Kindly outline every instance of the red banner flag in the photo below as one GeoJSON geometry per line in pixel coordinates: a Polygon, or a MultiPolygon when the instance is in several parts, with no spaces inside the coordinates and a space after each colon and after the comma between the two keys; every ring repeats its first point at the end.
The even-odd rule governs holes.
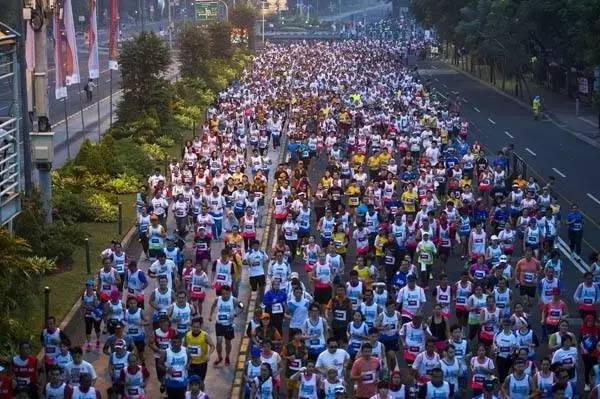
{"type": "Polygon", "coordinates": [[[63,7],[64,22],[66,39],[66,53],[65,62],[66,84],[68,86],[80,83],[80,75],[76,40],[72,6],[71,0],[64,0],[63,7]]]}
{"type": "Polygon", "coordinates": [[[63,48],[63,41],[61,33],[61,29],[59,16],[55,14],[53,18],[54,55],[55,71],[55,99],[67,98],[67,90],[65,82],[64,61],[62,52],[63,48]]]}
{"type": "Polygon", "coordinates": [[[89,78],[94,79],[99,78],[99,71],[98,48],[97,25],[97,21],[96,0],[89,0],[89,12],[88,43],[89,55],[88,62],[88,66],[89,78]]]}
{"type": "Polygon", "coordinates": [[[118,49],[119,27],[118,20],[119,22],[118,7],[118,0],[110,0],[110,13],[109,36],[109,69],[114,70],[118,70],[118,49]]]}

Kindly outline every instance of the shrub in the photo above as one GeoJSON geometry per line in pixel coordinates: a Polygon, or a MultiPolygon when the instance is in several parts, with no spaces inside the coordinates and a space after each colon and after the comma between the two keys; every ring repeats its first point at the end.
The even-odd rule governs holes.
{"type": "Polygon", "coordinates": [[[54,189],[52,199],[53,217],[66,223],[70,223],[93,220],[93,209],[90,207],[82,190],[78,192],[68,187],[60,189],[54,189]]]}
{"type": "Polygon", "coordinates": [[[138,189],[140,185],[140,179],[136,176],[130,175],[126,173],[121,173],[118,177],[107,180],[103,185],[103,189],[108,192],[118,194],[122,194],[135,193],[138,189]]]}
{"type": "Polygon", "coordinates": [[[90,195],[87,199],[88,204],[92,210],[93,214],[92,219],[95,222],[100,222],[104,223],[113,222],[117,221],[118,217],[118,207],[114,203],[114,201],[111,201],[108,195],[104,193],[97,192],[90,195]]]}
{"type": "Polygon", "coordinates": [[[156,144],[164,148],[170,148],[174,146],[175,144],[175,142],[171,137],[164,135],[159,137],[156,140],[156,144]]]}
{"type": "Polygon", "coordinates": [[[152,160],[157,161],[163,161],[167,158],[167,154],[166,151],[157,144],[143,144],[141,147],[142,149],[152,160]]]}
{"type": "MultiPolygon", "coordinates": [[[[59,266],[70,266],[72,263],[72,254],[76,247],[82,245],[86,234],[85,230],[80,226],[73,224],[74,220],[73,217],[65,213],[61,213],[59,218],[55,212],[54,224],[47,225],[44,220],[39,192],[35,191],[29,199],[24,199],[22,205],[22,211],[17,218],[15,222],[15,234],[25,239],[30,245],[33,253],[50,259],[54,259],[59,266]]],[[[83,197],[79,196],[77,205],[80,203],[85,204],[83,197]]],[[[56,192],[54,195],[56,199],[56,192]]]]}
{"type": "Polygon", "coordinates": [[[119,167],[118,173],[125,173],[130,175],[146,177],[150,174],[153,169],[153,161],[140,145],[136,144],[132,138],[126,138],[115,142],[113,157],[115,162],[119,167]]]}

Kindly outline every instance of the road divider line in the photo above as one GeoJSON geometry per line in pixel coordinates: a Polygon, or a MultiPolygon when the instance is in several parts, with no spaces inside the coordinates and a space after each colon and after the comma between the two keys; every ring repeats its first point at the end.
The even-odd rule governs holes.
{"type": "Polygon", "coordinates": [[[581,273],[585,273],[591,270],[587,263],[582,260],[579,261],[574,258],[568,246],[564,240],[560,236],[557,239],[557,247],[566,258],[570,260],[581,273]]]}
{"type": "Polygon", "coordinates": [[[553,167],[552,170],[560,176],[564,178],[566,177],[566,175],[556,168],[553,167]]]}
{"type": "Polygon", "coordinates": [[[488,118],[488,121],[493,124],[496,125],[496,122],[490,118],[488,118]]]}
{"type": "Polygon", "coordinates": [[[536,153],[531,150],[532,149],[526,148],[524,149],[528,152],[533,156],[536,156],[536,153]]]}
{"type": "Polygon", "coordinates": [[[503,133],[512,139],[514,139],[514,136],[507,131],[503,131],[505,132],[503,133]]]}
{"type": "Polygon", "coordinates": [[[447,88],[449,87],[445,84],[441,84],[446,88],[447,88]]]}
{"type": "Polygon", "coordinates": [[[430,66],[434,69],[438,69],[438,67],[434,65],[432,65],[430,66]]]}
{"type": "Polygon", "coordinates": [[[437,92],[437,96],[438,95],[445,99],[446,101],[447,99],[447,97],[441,93],[439,92],[437,92]]]}
{"type": "Polygon", "coordinates": [[[468,104],[470,102],[465,98],[463,96],[462,101],[468,104]]]}
{"type": "Polygon", "coordinates": [[[480,113],[481,112],[477,107],[473,107],[476,112],[480,113]]]}
{"type": "Polygon", "coordinates": [[[589,193],[586,193],[587,196],[595,202],[600,205],[600,200],[593,195],[589,193]]]}
{"type": "Polygon", "coordinates": [[[435,81],[438,82],[439,82],[439,79],[438,78],[434,78],[435,81]]]}

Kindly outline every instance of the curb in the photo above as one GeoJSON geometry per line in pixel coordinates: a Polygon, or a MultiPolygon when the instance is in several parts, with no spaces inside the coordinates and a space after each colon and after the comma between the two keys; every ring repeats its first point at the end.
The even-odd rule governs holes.
{"type": "MultiPolygon", "coordinates": [[[[240,346],[230,397],[232,399],[242,398],[243,392],[243,379],[245,372],[245,367],[248,357],[250,344],[250,340],[245,333],[243,337],[240,341],[240,346]]],[[[269,204],[267,216],[261,244],[261,250],[267,252],[269,245],[269,237],[273,226],[272,221],[273,209],[273,205],[270,200],[274,191],[272,189],[269,198],[269,204]]],[[[247,305],[247,317],[244,325],[247,325],[252,319],[256,307],[261,305],[257,301],[257,292],[252,292],[247,305]]],[[[287,140],[287,133],[282,135],[280,146],[281,150],[278,160],[278,165],[283,162],[286,152],[287,140]]],[[[287,119],[284,131],[287,131],[287,119]]],[[[275,179],[273,179],[273,186],[275,183],[275,179]]]]}
{"type": "MultiPolygon", "coordinates": [[[[530,110],[530,106],[522,100],[519,99],[511,95],[500,89],[462,69],[457,67],[444,59],[439,59],[440,62],[467,77],[480,83],[493,90],[497,93],[515,102],[525,109],[530,110]]],[[[557,127],[569,133],[581,141],[596,148],[600,149],[600,143],[584,134],[580,133],[569,128],[564,124],[563,124],[550,112],[542,112],[542,115],[557,127]]]]}

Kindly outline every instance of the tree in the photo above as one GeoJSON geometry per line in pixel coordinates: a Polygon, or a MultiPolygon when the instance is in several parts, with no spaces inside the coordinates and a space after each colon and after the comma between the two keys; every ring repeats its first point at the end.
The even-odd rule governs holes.
{"type": "Polygon", "coordinates": [[[178,57],[180,62],[180,71],[183,78],[196,78],[200,77],[206,73],[206,63],[211,57],[210,50],[211,52],[210,38],[205,29],[198,25],[192,24],[185,24],[179,34],[178,39],[179,53],[178,57]]]}
{"type": "Polygon", "coordinates": [[[231,33],[231,24],[223,22],[220,22],[209,25],[208,30],[210,37],[211,49],[211,53],[213,57],[218,58],[229,58],[232,52],[231,33]]]}
{"type": "Polygon", "coordinates": [[[231,23],[232,27],[243,30],[248,33],[248,47],[253,50],[255,43],[255,27],[257,15],[255,7],[245,4],[239,3],[234,7],[233,7],[229,15],[229,22],[231,23]]]}
{"type": "Polygon", "coordinates": [[[117,112],[119,124],[123,124],[135,121],[144,111],[155,110],[163,126],[171,119],[170,103],[172,95],[169,82],[166,75],[171,61],[168,45],[152,32],[145,32],[136,37],[133,41],[125,43],[120,54],[119,61],[122,79],[123,96],[118,105],[117,112]]]}
{"type": "Polygon", "coordinates": [[[16,346],[21,339],[33,339],[32,332],[26,330],[20,320],[26,320],[30,312],[31,305],[37,298],[40,292],[42,276],[48,272],[54,269],[54,263],[46,258],[35,256],[27,242],[23,238],[13,237],[6,229],[0,229],[0,248],[2,248],[2,257],[0,257],[0,360],[5,361],[14,355],[16,346]]]}

